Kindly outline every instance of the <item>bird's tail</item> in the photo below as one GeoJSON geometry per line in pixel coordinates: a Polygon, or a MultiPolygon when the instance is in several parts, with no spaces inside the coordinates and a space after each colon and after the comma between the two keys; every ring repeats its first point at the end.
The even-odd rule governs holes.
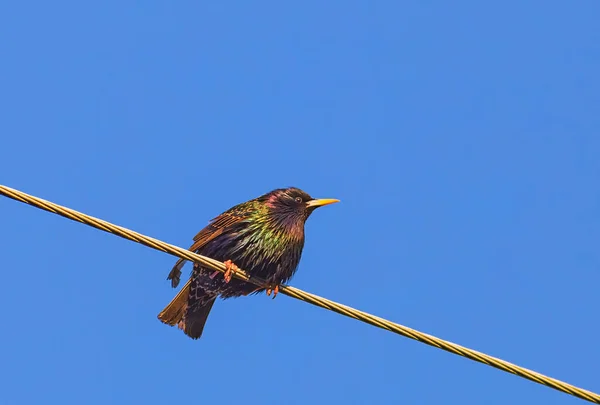
{"type": "Polygon", "coordinates": [[[188,298],[190,289],[191,280],[189,280],[184,286],[165,308],[159,313],[158,318],[163,323],[173,326],[180,322],[184,316],[186,311],[188,298]]]}
{"type": "Polygon", "coordinates": [[[216,299],[215,297],[203,303],[196,301],[192,304],[192,311],[188,310],[188,301],[191,287],[192,279],[190,279],[168,305],[159,313],[158,318],[163,323],[173,326],[177,324],[179,328],[183,330],[185,334],[193,339],[197,339],[201,337],[203,330],[209,314],[216,299]]]}

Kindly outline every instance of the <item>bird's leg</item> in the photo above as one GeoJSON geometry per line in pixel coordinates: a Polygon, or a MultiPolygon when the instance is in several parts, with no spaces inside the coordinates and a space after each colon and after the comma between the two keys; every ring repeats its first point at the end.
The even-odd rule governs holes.
{"type": "Polygon", "coordinates": [[[231,260],[228,260],[224,262],[224,263],[226,267],[226,271],[224,274],[224,278],[226,283],[229,283],[231,280],[233,275],[239,270],[238,266],[234,264],[231,260]]]}
{"type": "Polygon", "coordinates": [[[266,289],[266,293],[269,297],[273,291],[273,298],[274,300],[279,291],[279,285],[274,285],[276,286],[272,287],[271,286],[266,289]]]}
{"type": "MultiPolygon", "coordinates": [[[[231,280],[234,273],[240,269],[230,260],[228,260],[224,262],[224,263],[226,267],[226,270],[224,274],[224,278],[226,283],[229,283],[231,280]]],[[[209,277],[210,279],[214,279],[219,273],[219,271],[214,271],[209,277]]]]}

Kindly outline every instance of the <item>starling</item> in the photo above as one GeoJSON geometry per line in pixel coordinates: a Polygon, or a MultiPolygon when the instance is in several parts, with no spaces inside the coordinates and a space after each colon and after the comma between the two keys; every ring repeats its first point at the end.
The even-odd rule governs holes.
{"type": "MultiPolygon", "coordinates": [[[[317,207],[339,202],[335,199],[314,199],[305,192],[295,187],[282,189],[276,189],[257,198],[234,206],[214,219],[194,237],[194,242],[189,250],[225,263],[227,270],[222,276],[219,272],[195,263],[190,279],[174,298],[158,316],[159,320],[168,325],[177,325],[185,334],[194,339],[198,339],[202,334],[207,318],[217,297],[224,299],[249,295],[266,291],[267,295],[276,296],[280,285],[288,281],[295,273],[300,260],[304,244],[304,223],[317,207]],[[239,267],[243,269],[251,276],[263,278],[268,284],[265,288],[231,277],[239,267]]],[[[179,259],[167,277],[173,288],[178,286],[185,259],[179,259]]]]}

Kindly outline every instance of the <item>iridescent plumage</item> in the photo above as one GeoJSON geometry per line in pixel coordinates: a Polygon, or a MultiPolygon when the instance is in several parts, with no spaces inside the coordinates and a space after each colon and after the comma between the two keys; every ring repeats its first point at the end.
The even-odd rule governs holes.
{"type": "MultiPolygon", "coordinates": [[[[276,189],[255,199],[237,205],[215,218],[195,236],[194,243],[189,250],[223,262],[230,260],[249,274],[266,280],[269,284],[277,286],[288,281],[296,273],[304,245],[304,223],[316,207],[332,203],[338,200],[316,200],[298,188],[291,187],[284,189],[276,189]]],[[[194,264],[192,275],[184,287],[164,310],[158,316],[162,322],[171,325],[177,324],[187,335],[195,339],[201,336],[206,320],[217,297],[225,299],[261,292],[265,289],[235,278],[227,282],[223,276],[213,270],[194,264]]],[[[173,268],[168,277],[174,288],[179,284],[181,269],[186,261],[180,259],[173,268]]]]}

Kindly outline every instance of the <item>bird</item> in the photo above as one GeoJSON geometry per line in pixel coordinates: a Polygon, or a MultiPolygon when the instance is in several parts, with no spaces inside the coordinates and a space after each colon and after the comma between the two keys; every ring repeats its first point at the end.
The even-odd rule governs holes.
{"type": "MultiPolygon", "coordinates": [[[[158,315],[158,319],[165,324],[172,326],[176,325],[190,338],[197,339],[201,337],[210,312],[217,298],[227,299],[265,292],[276,297],[280,286],[290,280],[296,272],[300,262],[305,240],[305,222],[316,208],[339,202],[337,199],[315,199],[298,187],[288,187],[273,190],[258,197],[234,206],[213,219],[194,238],[189,250],[222,262],[226,265],[226,272],[220,276],[219,272],[194,262],[190,278],[174,298],[158,315]],[[232,277],[242,267],[249,276],[259,277],[266,281],[267,285],[263,287],[232,277]]],[[[167,277],[174,289],[179,285],[185,260],[179,258],[167,277]]]]}

